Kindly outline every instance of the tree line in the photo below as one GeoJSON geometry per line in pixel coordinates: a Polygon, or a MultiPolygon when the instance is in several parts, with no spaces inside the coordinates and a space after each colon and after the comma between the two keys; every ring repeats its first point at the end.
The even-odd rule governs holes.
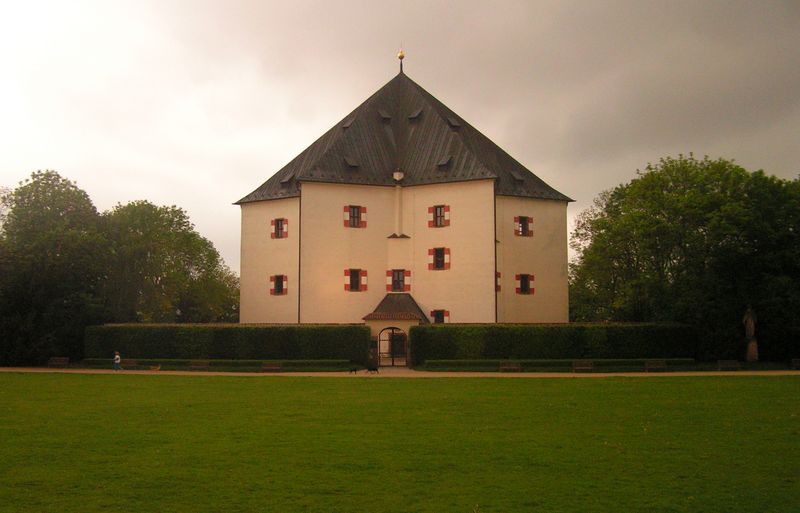
{"type": "Polygon", "coordinates": [[[750,172],[728,159],[698,159],[691,155],[663,159],[639,172],[633,180],[598,195],[592,206],[579,215],[570,242],[577,255],[570,264],[570,316],[573,321],[681,321],[698,328],[701,342],[697,355],[702,358],[742,358],[745,350],[742,316],[749,305],[757,313],[757,337],[762,357],[774,360],[800,356],[800,179],[783,180],[760,171],[750,172]]]}
{"type": "Polygon", "coordinates": [[[146,201],[134,201],[102,213],[98,212],[87,193],[54,171],[39,171],[13,190],[0,191],[0,365],[36,364],[54,354],[82,357],[84,328],[91,324],[114,322],[238,322],[238,278],[226,266],[211,242],[197,233],[184,210],[175,206],[158,206],[146,201]]]}

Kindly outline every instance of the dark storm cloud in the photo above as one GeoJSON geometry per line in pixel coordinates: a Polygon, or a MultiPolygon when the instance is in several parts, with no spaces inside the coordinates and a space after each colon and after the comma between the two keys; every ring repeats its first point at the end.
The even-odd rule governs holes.
{"type": "MultiPolygon", "coordinates": [[[[345,3],[307,2],[289,7],[247,1],[232,6],[211,2],[179,26],[207,57],[223,59],[242,53],[258,57],[264,76],[290,82],[297,94],[285,100],[300,121],[311,111],[328,110],[332,124],[395,73],[389,53],[403,40],[408,54],[406,72],[484,131],[502,136],[498,144],[532,148],[525,152],[525,163],[534,168],[539,160],[581,165],[613,160],[642,151],[653,152],[652,160],[674,147],[701,152],[727,138],[754,136],[778,123],[796,127],[800,80],[800,15],[795,3],[731,2],[593,2],[511,3],[461,2],[345,3]]],[[[790,177],[794,162],[786,162],[772,171],[790,177]]],[[[186,16],[181,8],[174,16],[186,16]]]]}

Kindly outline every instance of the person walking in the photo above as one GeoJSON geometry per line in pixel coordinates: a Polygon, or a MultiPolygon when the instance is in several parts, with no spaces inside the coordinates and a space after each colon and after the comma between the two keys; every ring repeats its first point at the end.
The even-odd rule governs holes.
{"type": "Polygon", "coordinates": [[[121,367],[121,358],[120,354],[117,350],[115,353],[113,363],[114,361],[114,370],[117,371],[122,370],[121,367]]]}

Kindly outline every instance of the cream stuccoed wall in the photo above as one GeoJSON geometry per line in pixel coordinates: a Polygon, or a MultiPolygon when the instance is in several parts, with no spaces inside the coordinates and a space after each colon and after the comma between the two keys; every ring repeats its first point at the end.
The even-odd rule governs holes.
{"type": "Polygon", "coordinates": [[[411,294],[427,316],[435,308],[450,311],[449,322],[495,322],[495,298],[497,302],[497,322],[568,322],[566,202],[498,196],[495,204],[493,181],[487,180],[399,188],[315,183],[302,183],[302,201],[297,198],[242,204],[241,323],[298,323],[298,284],[300,289],[299,321],[305,323],[358,323],[377,306],[386,293],[386,270],[397,268],[411,270],[411,294]],[[368,271],[368,291],[348,292],[344,287],[344,269],[360,268],[368,271]],[[367,206],[367,228],[344,228],[343,205],[367,206]],[[428,270],[428,248],[450,247],[451,267],[447,270],[428,270]],[[428,228],[428,207],[441,204],[450,205],[450,227],[428,228]],[[533,296],[516,295],[514,275],[521,273],[535,274],[533,296]],[[514,237],[514,216],[532,216],[534,237],[514,237]],[[270,220],[279,216],[289,219],[289,238],[270,239],[270,220]],[[269,275],[284,274],[288,276],[287,295],[271,297],[269,275]],[[497,239],[497,270],[502,272],[502,291],[495,296],[495,227],[497,239]],[[408,238],[387,238],[400,229],[408,238]],[[403,220],[395,218],[399,211],[403,220]]]}
{"type": "Polygon", "coordinates": [[[411,237],[407,242],[411,255],[412,283],[411,294],[428,317],[431,311],[441,309],[450,311],[449,322],[495,322],[494,271],[494,185],[492,180],[473,181],[416,186],[403,188],[403,226],[405,233],[411,237]],[[446,270],[428,270],[428,250],[437,247],[450,248],[450,268],[446,270]],[[450,205],[450,226],[428,228],[428,208],[437,205],[450,205]]]}
{"type": "Polygon", "coordinates": [[[392,269],[411,270],[411,294],[427,316],[435,308],[450,311],[450,322],[493,322],[495,318],[494,303],[494,270],[493,181],[485,180],[468,182],[427,185],[401,188],[313,183],[304,183],[302,187],[301,300],[300,310],[302,323],[337,322],[358,322],[375,308],[386,293],[386,271],[392,269]],[[365,292],[349,292],[344,290],[344,270],[350,268],[367,269],[369,289],[365,292]],[[343,206],[352,205],[367,206],[367,228],[343,227],[343,206]],[[433,271],[428,269],[428,248],[446,247],[451,249],[451,269],[433,271]],[[450,227],[428,228],[428,207],[440,204],[450,205],[450,227]],[[409,238],[388,238],[399,230],[409,238]],[[401,222],[395,217],[399,211],[402,218],[401,222]]]}
{"type": "Polygon", "coordinates": [[[385,272],[387,268],[387,238],[394,231],[394,187],[384,187],[304,182],[301,189],[302,201],[301,289],[300,316],[301,323],[361,323],[363,317],[372,311],[386,294],[385,283],[385,272]],[[344,270],[352,268],[367,270],[367,292],[347,292],[344,287],[344,270]],[[343,208],[346,204],[367,207],[367,228],[344,227],[343,208]]]}
{"type": "Polygon", "coordinates": [[[300,198],[289,198],[241,204],[241,269],[240,292],[240,323],[295,323],[299,320],[297,315],[298,301],[298,263],[300,198]],[[270,275],[287,275],[287,294],[278,296],[270,295],[270,275]],[[284,218],[288,220],[288,238],[271,239],[271,221],[276,218],[284,218]]]}
{"type": "Polygon", "coordinates": [[[568,322],[567,233],[566,216],[567,202],[505,196],[498,196],[496,206],[498,272],[502,272],[501,281],[501,290],[498,296],[498,322],[504,323],[523,322],[568,322]],[[532,217],[533,237],[515,236],[514,216],[532,217]],[[530,295],[516,294],[515,274],[532,274],[536,278],[530,283],[535,292],[530,295]]]}

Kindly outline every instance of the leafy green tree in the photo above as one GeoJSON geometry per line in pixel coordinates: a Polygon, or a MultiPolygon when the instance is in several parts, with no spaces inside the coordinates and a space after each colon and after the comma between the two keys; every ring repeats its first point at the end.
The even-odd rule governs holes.
{"type": "Polygon", "coordinates": [[[2,233],[5,220],[8,211],[10,199],[10,195],[11,191],[8,189],[0,186],[0,233],[2,233]]]}
{"type": "Polygon", "coordinates": [[[107,254],[107,245],[100,229],[100,217],[87,194],[72,182],[51,171],[40,171],[34,173],[14,191],[5,195],[6,218],[0,233],[0,364],[37,363],[54,354],[82,357],[83,331],[85,326],[100,319],[100,306],[96,299],[97,287],[104,273],[107,254]]]}
{"type": "Polygon", "coordinates": [[[579,214],[570,244],[578,255],[570,265],[570,307],[572,320],[681,321],[698,326],[705,342],[697,354],[703,358],[741,357],[744,347],[741,319],[746,306],[752,305],[759,317],[759,341],[763,356],[782,359],[799,350],[791,340],[790,327],[800,322],[800,180],[782,180],[758,171],[752,173],[727,160],[696,159],[691,155],[661,159],[656,165],[648,165],[633,181],[601,194],[587,210],[579,214]]]}
{"type": "Polygon", "coordinates": [[[174,206],[158,206],[146,201],[136,201],[123,205],[118,205],[104,216],[112,255],[103,289],[103,293],[111,320],[118,322],[195,322],[238,321],[238,280],[224,264],[212,243],[197,233],[184,210],[174,206]]]}

